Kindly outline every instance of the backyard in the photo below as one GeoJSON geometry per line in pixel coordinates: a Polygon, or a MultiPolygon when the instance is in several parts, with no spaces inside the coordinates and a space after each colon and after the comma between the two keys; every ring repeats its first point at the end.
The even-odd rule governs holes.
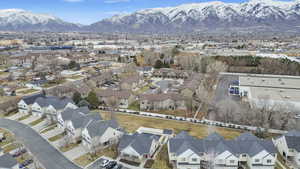
{"type": "MultiPolygon", "coordinates": [[[[175,131],[175,133],[178,133],[182,131],[187,131],[193,136],[200,138],[206,137],[209,133],[214,132],[216,132],[223,136],[227,139],[231,139],[237,137],[235,136],[239,136],[242,131],[240,130],[224,128],[217,127],[190,123],[171,120],[154,118],[150,117],[143,117],[132,115],[117,113],[116,112],[115,116],[120,126],[124,128],[126,131],[131,132],[135,132],[140,126],[146,127],[162,129],[171,129],[175,131]]],[[[111,113],[107,112],[102,112],[100,111],[101,116],[105,119],[110,119],[111,117],[111,113]]]]}

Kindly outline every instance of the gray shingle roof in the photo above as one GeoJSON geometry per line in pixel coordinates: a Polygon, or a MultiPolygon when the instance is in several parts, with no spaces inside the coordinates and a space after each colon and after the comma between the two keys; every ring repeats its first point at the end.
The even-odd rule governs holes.
{"type": "Polygon", "coordinates": [[[252,141],[257,140],[259,139],[251,133],[249,132],[245,133],[242,133],[240,136],[236,137],[236,140],[246,141],[247,140],[254,140],[252,141]]]}
{"type": "Polygon", "coordinates": [[[298,151],[299,153],[300,151],[300,137],[290,136],[285,136],[285,137],[287,144],[288,148],[290,149],[294,149],[298,151]]]}
{"type": "Polygon", "coordinates": [[[66,108],[65,110],[61,112],[62,119],[65,121],[67,120],[71,120],[73,114],[76,113],[80,113],[78,112],[85,114],[87,114],[91,111],[87,108],[89,107],[79,107],[81,108],[74,109],[70,108],[66,108]]]}
{"type": "Polygon", "coordinates": [[[118,129],[119,127],[118,123],[114,120],[109,120],[105,121],[101,120],[95,121],[96,120],[92,121],[86,126],[87,131],[88,129],[89,134],[92,138],[98,136],[102,136],[109,127],[114,129],[118,129]]]}
{"type": "Polygon", "coordinates": [[[264,150],[272,154],[276,154],[276,149],[271,140],[266,140],[254,139],[248,134],[243,135],[237,139],[231,140],[226,140],[218,134],[214,133],[204,139],[198,139],[190,136],[185,132],[184,132],[169,140],[169,147],[170,147],[169,151],[178,155],[184,152],[188,149],[190,149],[200,155],[200,153],[206,153],[210,152],[221,153],[228,151],[235,155],[240,154],[248,154],[252,156],[264,150]]]}
{"type": "Polygon", "coordinates": [[[61,98],[53,96],[47,96],[45,97],[40,97],[35,100],[35,101],[39,106],[44,107],[49,107],[47,106],[51,105],[56,109],[61,109],[65,108],[65,106],[69,103],[75,104],[74,103],[70,98],[61,98]]]}
{"type": "Polygon", "coordinates": [[[211,141],[220,140],[224,140],[224,137],[215,132],[213,133],[212,133],[205,138],[205,140],[213,140],[211,141]]]}
{"type": "Polygon", "coordinates": [[[5,154],[2,156],[0,156],[0,168],[11,168],[15,166],[16,164],[17,166],[17,162],[16,159],[15,159],[9,154],[5,154]]]}
{"type": "Polygon", "coordinates": [[[101,116],[98,114],[84,114],[80,112],[78,113],[74,113],[72,116],[71,121],[73,125],[73,126],[75,129],[82,128],[86,127],[87,124],[92,121],[96,121],[101,120],[101,116]]]}
{"type": "Polygon", "coordinates": [[[46,96],[42,93],[38,93],[36,94],[31,95],[27,96],[25,96],[21,99],[28,105],[30,105],[34,103],[37,98],[41,97],[45,97],[46,96]]]}
{"type": "Polygon", "coordinates": [[[300,137],[300,131],[292,130],[290,131],[286,134],[285,135],[285,136],[289,136],[300,137]]]}
{"type": "Polygon", "coordinates": [[[150,152],[150,150],[153,140],[158,140],[159,138],[159,136],[150,134],[140,134],[136,133],[132,135],[124,135],[122,138],[118,147],[119,152],[120,151],[125,148],[129,146],[130,145],[135,151],[141,155],[145,154],[149,154],[150,152]]]}

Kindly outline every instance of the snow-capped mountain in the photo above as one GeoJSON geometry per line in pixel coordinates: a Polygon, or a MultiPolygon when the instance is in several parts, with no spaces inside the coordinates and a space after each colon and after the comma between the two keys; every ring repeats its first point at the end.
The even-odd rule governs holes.
{"type": "Polygon", "coordinates": [[[139,11],[129,14],[121,15],[112,17],[91,25],[90,29],[94,31],[104,31],[139,32],[176,32],[180,31],[187,32],[194,31],[229,30],[239,29],[248,30],[300,30],[300,0],[289,1],[265,0],[252,0],[242,3],[226,3],[218,1],[200,3],[186,4],[175,7],[160,8],[148,9],[139,11]]]}
{"type": "Polygon", "coordinates": [[[19,31],[63,31],[78,30],[79,26],[78,25],[66,22],[56,17],[50,15],[44,14],[36,14],[29,11],[27,11],[20,9],[7,9],[3,10],[0,10],[0,30],[19,31]]]}

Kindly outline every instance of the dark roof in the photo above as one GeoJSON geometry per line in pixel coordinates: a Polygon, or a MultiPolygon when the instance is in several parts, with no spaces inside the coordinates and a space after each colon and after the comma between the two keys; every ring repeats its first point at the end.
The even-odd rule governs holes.
{"type": "Polygon", "coordinates": [[[87,129],[89,134],[92,138],[98,136],[102,136],[108,128],[118,129],[119,127],[118,123],[114,120],[108,120],[106,121],[102,120],[94,121],[96,120],[92,121],[86,126],[86,130],[87,129]]]}
{"type": "Polygon", "coordinates": [[[288,148],[290,149],[294,149],[298,151],[299,153],[300,151],[300,137],[290,136],[285,136],[285,137],[287,144],[288,148]]]}
{"type": "Polygon", "coordinates": [[[300,137],[300,131],[292,130],[287,133],[284,135],[287,136],[300,137]]]}
{"type": "Polygon", "coordinates": [[[0,168],[11,168],[15,166],[16,164],[17,166],[17,162],[16,159],[15,159],[9,154],[5,154],[2,156],[0,156],[0,168]]]}
{"type": "MultiPolygon", "coordinates": [[[[185,131],[175,137],[169,140],[169,147],[170,147],[169,151],[178,155],[184,152],[189,149],[197,153],[204,153],[211,152],[222,153],[228,151],[235,155],[240,154],[248,154],[251,156],[255,155],[260,152],[264,150],[273,155],[276,153],[276,148],[271,140],[250,139],[246,140],[238,139],[230,140],[226,140],[218,134],[214,133],[204,139],[198,139],[188,135],[185,131]]],[[[245,134],[246,137],[249,134],[245,134]]]]}
{"type": "Polygon", "coordinates": [[[251,133],[249,132],[246,133],[242,133],[240,136],[236,137],[236,140],[241,140],[242,141],[249,140],[253,140],[254,141],[260,139],[258,138],[251,133]]]}
{"type": "Polygon", "coordinates": [[[75,129],[87,127],[85,126],[92,121],[96,121],[101,120],[101,116],[98,114],[84,114],[80,112],[78,113],[74,113],[72,116],[71,120],[72,124],[75,129]]]}
{"type": "Polygon", "coordinates": [[[65,110],[61,112],[62,119],[65,121],[67,120],[71,120],[73,114],[75,113],[79,113],[79,112],[84,114],[88,114],[90,111],[88,107],[79,107],[81,108],[74,109],[70,108],[66,108],[65,110]]]}
{"type": "Polygon", "coordinates": [[[40,97],[35,100],[35,101],[39,106],[44,107],[48,107],[50,105],[54,107],[56,109],[61,109],[65,108],[65,106],[69,103],[75,104],[74,103],[72,100],[72,99],[66,97],[62,98],[57,97],[53,96],[47,96],[45,97],[40,97]]]}
{"type": "Polygon", "coordinates": [[[224,137],[215,132],[213,133],[212,133],[205,138],[205,140],[212,140],[213,141],[224,140],[224,137]]]}
{"type": "Polygon", "coordinates": [[[173,130],[165,129],[163,130],[163,134],[170,135],[174,134],[173,133],[173,130]]]}
{"type": "Polygon", "coordinates": [[[132,135],[124,135],[122,138],[118,147],[119,152],[120,151],[125,148],[129,146],[131,146],[135,151],[141,155],[145,154],[149,154],[150,153],[150,149],[152,145],[153,140],[159,140],[160,137],[156,135],[150,134],[144,134],[146,133],[140,134],[136,133],[132,135]]]}
{"type": "Polygon", "coordinates": [[[42,93],[38,93],[36,94],[31,95],[27,96],[25,96],[21,99],[28,105],[30,105],[34,103],[37,98],[41,97],[45,97],[46,96],[42,93]]]}

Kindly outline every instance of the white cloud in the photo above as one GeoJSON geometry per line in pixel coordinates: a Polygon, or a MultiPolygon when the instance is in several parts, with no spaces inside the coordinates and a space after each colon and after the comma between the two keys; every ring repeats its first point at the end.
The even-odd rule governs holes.
{"type": "Polygon", "coordinates": [[[66,2],[83,2],[85,0],[63,0],[66,2]]]}
{"type": "Polygon", "coordinates": [[[105,0],[104,3],[116,3],[125,2],[129,2],[131,0],[105,0]]]}

